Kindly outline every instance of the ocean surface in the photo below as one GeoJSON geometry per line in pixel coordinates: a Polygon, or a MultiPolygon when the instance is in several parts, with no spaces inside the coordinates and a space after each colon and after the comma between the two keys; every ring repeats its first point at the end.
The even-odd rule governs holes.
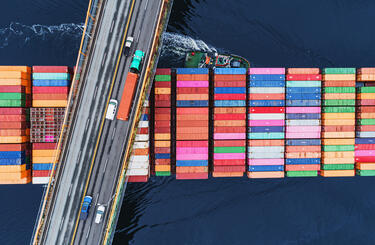
{"type": "MultiPolygon", "coordinates": [[[[375,182],[374,177],[336,178],[332,179],[316,178],[250,180],[246,178],[226,179],[211,179],[203,181],[177,181],[170,177],[153,177],[148,184],[128,184],[114,241],[114,245],[131,244],[148,245],[152,244],[173,245],[217,244],[290,245],[354,245],[375,245],[375,193],[373,189],[375,182]]],[[[310,67],[343,66],[375,66],[375,31],[373,27],[375,0],[290,0],[286,1],[270,0],[176,0],[167,32],[164,36],[164,44],[159,67],[182,65],[184,52],[194,50],[229,52],[244,56],[255,66],[310,67]]],[[[88,0],[14,0],[3,2],[0,11],[0,65],[74,65],[76,58],[88,0]]],[[[40,185],[0,186],[0,245],[29,244],[43,189],[40,185]]]]}

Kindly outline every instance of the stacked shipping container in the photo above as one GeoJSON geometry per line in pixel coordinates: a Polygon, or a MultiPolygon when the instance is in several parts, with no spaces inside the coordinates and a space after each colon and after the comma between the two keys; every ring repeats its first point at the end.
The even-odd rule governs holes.
{"type": "Polygon", "coordinates": [[[285,153],[286,163],[285,169],[288,177],[300,177],[317,176],[320,169],[321,147],[321,77],[319,68],[289,68],[287,76],[286,87],[286,149],[285,153]]]}
{"type": "Polygon", "coordinates": [[[355,129],[355,90],[356,72],[355,68],[325,68],[323,71],[323,79],[324,83],[323,94],[322,123],[322,139],[323,151],[321,171],[321,175],[325,177],[338,176],[354,176],[354,161],[355,129]]]}
{"type": "Polygon", "coordinates": [[[154,112],[154,170],[156,176],[171,176],[171,69],[157,69],[154,82],[154,103],[155,107],[154,112]]]}
{"type": "Polygon", "coordinates": [[[213,177],[242,177],[245,171],[246,151],[246,69],[242,68],[216,68],[214,78],[214,131],[213,136],[214,142],[213,165],[213,177]]]}
{"type": "Polygon", "coordinates": [[[176,105],[176,179],[208,179],[208,162],[209,118],[209,71],[205,68],[177,68],[176,95],[177,96],[176,105]]]}
{"type": "Polygon", "coordinates": [[[375,68],[359,68],[357,76],[358,85],[357,92],[357,108],[356,115],[357,121],[355,147],[355,160],[357,172],[357,175],[362,176],[375,176],[375,68]]]}
{"type": "Polygon", "coordinates": [[[33,66],[33,98],[32,107],[66,107],[67,103],[68,96],[71,77],[70,70],[67,66],[33,66]]]}
{"type": "Polygon", "coordinates": [[[53,168],[53,163],[57,154],[56,149],[58,143],[32,143],[32,182],[34,184],[47,184],[49,181],[50,175],[53,168]]]}
{"type": "Polygon", "coordinates": [[[248,126],[249,124],[248,133],[248,178],[277,178],[284,177],[284,152],[285,136],[284,132],[285,126],[285,68],[250,68],[249,103],[248,126]]]}
{"type": "Polygon", "coordinates": [[[141,117],[139,121],[132,150],[130,157],[129,164],[126,173],[128,177],[129,175],[128,182],[147,182],[150,175],[149,147],[149,104],[148,99],[144,101],[141,117]]]}
{"type": "Polygon", "coordinates": [[[31,68],[26,66],[0,66],[0,107],[29,107],[31,100],[31,68]]]}

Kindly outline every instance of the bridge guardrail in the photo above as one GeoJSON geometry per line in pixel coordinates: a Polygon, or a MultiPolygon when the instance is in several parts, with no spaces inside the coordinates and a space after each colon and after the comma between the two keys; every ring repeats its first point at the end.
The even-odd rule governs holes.
{"type": "Polygon", "coordinates": [[[101,4],[104,0],[89,0],[89,3],[82,36],[73,78],[71,84],[71,88],[69,93],[67,106],[65,112],[64,118],[59,138],[57,145],[57,149],[54,156],[53,166],[50,172],[50,179],[48,185],[44,190],[41,203],[39,208],[38,217],[34,227],[32,238],[30,244],[39,244],[40,240],[39,240],[42,233],[45,222],[46,215],[48,214],[51,203],[51,198],[57,182],[62,164],[59,164],[56,169],[56,165],[60,160],[62,151],[66,143],[67,138],[66,136],[68,132],[72,117],[71,117],[75,107],[77,99],[76,95],[77,95],[82,84],[80,80],[82,72],[87,60],[87,54],[90,50],[91,46],[91,38],[95,31],[96,17],[99,12],[101,4]]]}
{"type": "Polygon", "coordinates": [[[157,60],[159,55],[162,38],[161,35],[165,29],[168,18],[173,4],[173,0],[163,0],[162,7],[158,19],[157,25],[150,54],[149,65],[148,63],[147,69],[144,80],[146,82],[142,85],[141,94],[141,98],[138,103],[136,109],[136,114],[135,118],[132,123],[132,130],[130,134],[130,141],[128,142],[128,146],[124,156],[124,160],[123,167],[120,174],[118,183],[116,189],[115,195],[109,218],[104,236],[103,243],[101,244],[110,244],[113,239],[114,235],[120,208],[122,204],[124,188],[126,188],[128,178],[126,175],[128,165],[129,157],[135,137],[136,130],[135,129],[138,122],[141,116],[141,110],[147,94],[149,94],[151,87],[154,72],[156,68],[157,60]]]}

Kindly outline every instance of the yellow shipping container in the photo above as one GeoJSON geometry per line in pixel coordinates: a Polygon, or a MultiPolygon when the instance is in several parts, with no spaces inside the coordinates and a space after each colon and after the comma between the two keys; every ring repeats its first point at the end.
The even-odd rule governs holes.
{"type": "Polygon", "coordinates": [[[214,126],[225,126],[230,127],[235,126],[239,126],[243,127],[246,126],[246,121],[244,120],[215,120],[214,122],[214,126]]]}
{"type": "Polygon", "coordinates": [[[356,80],[356,74],[324,74],[323,77],[323,81],[327,81],[331,80],[335,81],[352,81],[356,80]]]}
{"type": "Polygon", "coordinates": [[[155,88],[155,94],[171,94],[171,89],[169,88],[155,88]]]}
{"type": "Polygon", "coordinates": [[[249,178],[284,178],[284,172],[274,171],[268,171],[266,172],[247,172],[248,179],[249,178]]]}
{"type": "Polygon", "coordinates": [[[357,95],[357,98],[360,99],[375,99],[375,93],[361,93],[357,95]]]}
{"type": "MultiPolygon", "coordinates": [[[[30,80],[20,79],[4,79],[0,78],[0,84],[3,85],[11,86],[15,85],[19,86],[20,85],[25,86],[27,88],[31,87],[30,80]]],[[[30,88],[29,91],[31,91],[30,88]]]]}
{"type": "Polygon", "coordinates": [[[212,177],[243,177],[244,173],[242,172],[212,172],[212,177]]]}
{"type": "Polygon", "coordinates": [[[155,171],[171,171],[171,166],[169,165],[155,165],[155,171]]]}
{"type": "Polygon", "coordinates": [[[9,173],[25,171],[26,169],[26,164],[21,164],[23,165],[0,165],[0,173],[9,173]]]}
{"type": "Polygon", "coordinates": [[[339,138],[355,138],[355,133],[354,131],[352,132],[322,132],[322,138],[328,138],[332,139],[339,138]]]}
{"type": "Polygon", "coordinates": [[[375,113],[361,113],[361,116],[359,116],[363,119],[375,119],[375,113]]]}
{"type": "Polygon", "coordinates": [[[356,163],[356,169],[365,170],[375,170],[375,163],[356,163]]]}
{"type": "Polygon", "coordinates": [[[0,181],[7,180],[17,180],[29,177],[31,177],[31,170],[24,170],[26,171],[22,171],[10,173],[9,172],[3,173],[1,171],[0,176],[0,181]]]}
{"type": "Polygon", "coordinates": [[[30,141],[29,138],[31,137],[27,136],[0,136],[0,143],[25,143],[30,141]]]}
{"type": "Polygon", "coordinates": [[[355,176],[355,170],[322,170],[321,172],[321,176],[326,177],[350,177],[355,176]]]}
{"type": "Polygon", "coordinates": [[[54,156],[57,152],[57,150],[32,150],[32,156],[39,157],[49,157],[54,156]]]}
{"type": "Polygon", "coordinates": [[[177,96],[177,100],[209,100],[209,95],[207,94],[178,94],[177,96]]]}
{"type": "Polygon", "coordinates": [[[354,93],[326,93],[328,94],[323,94],[323,99],[328,100],[332,100],[347,99],[349,100],[356,99],[356,94],[354,93]]]}
{"type": "Polygon", "coordinates": [[[67,100],[33,100],[32,102],[32,106],[35,107],[66,107],[67,105],[67,100]]]}
{"type": "Polygon", "coordinates": [[[355,140],[354,138],[352,139],[322,139],[322,145],[355,145],[355,140]]]}
{"type": "Polygon", "coordinates": [[[354,164],[355,162],[355,161],[354,157],[350,157],[346,158],[323,158],[321,159],[323,164],[354,164]]]}
{"type": "Polygon", "coordinates": [[[7,79],[30,79],[30,74],[28,73],[17,71],[0,71],[0,78],[7,79]]]}
{"type": "Polygon", "coordinates": [[[355,113],[322,113],[322,119],[355,119],[355,113]]]}
{"type": "Polygon", "coordinates": [[[16,71],[28,73],[31,73],[31,67],[25,66],[0,66],[0,71],[16,71]]]}
{"type": "Polygon", "coordinates": [[[357,76],[357,81],[375,81],[375,74],[360,74],[358,75],[357,76]]]}
{"type": "Polygon", "coordinates": [[[171,138],[170,133],[156,133],[155,136],[155,140],[170,140],[171,138]]]}
{"type": "Polygon", "coordinates": [[[354,158],[355,154],[354,155],[354,151],[350,152],[322,152],[323,158],[354,158]]]}
{"type": "Polygon", "coordinates": [[[348,125],[350,126],[355,125],[355,119],[323,119],[322,121],[322,125],[325,126],[335,126],[348,125]]]}
{"type": "Polygon", "coordinates": [[[38,156],[40,157],[34,156],[32,156],[32,162],[35,163],[53,163],[55,159],[55,157],[54,156],[44,157],[38,156]]]}
{"type": "Polygon", "coordinates": [[[170,141],[161,141],[155,140],[154,145],[155,143],[155,147],[165,147],[169,148],[170,146],[170,141]]]}

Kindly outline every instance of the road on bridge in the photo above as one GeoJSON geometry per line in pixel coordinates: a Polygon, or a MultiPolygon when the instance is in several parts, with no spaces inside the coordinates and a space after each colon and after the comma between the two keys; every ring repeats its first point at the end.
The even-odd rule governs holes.
{"type": "MultiPolygon", "coordinates": [[[[144,61],[148,60],[160,9],[162,5],[162,0],[106,0],[98,23],[98,29],[89,63],[86,74],[80,82],[85,82],[83,94],[77,110],[77,116],[72,125],[72,134],[68,143],[69,150],[63,157],[64,164],[60,178],[56,185],[49,216],[46,220],[46,228],[42,237],[42,244],[101,244],[117,182],[123,160],[123,155],[127,145],[131,123],[135,116],[134,104],[128,121],[113,120],[104,120],[104,112],[110,98],[120,100],[133,53],[137,49],[142,50],[146,53],[144,61]],[[82,199],[86,194],[93,197],[92,205],[87,220],[79,220],[82,199]],[[130,55],[126,55],[122,52],[125,39],[130,36],[135,37],[130,55]],[[106,206],[106,211],[100,224],[94,223],[96,210],[99,204],[106,206]]],[[[140,96],[141,82],[139,82],[135,96],[135,102],[140,96]]],[[[143,66],[139,80],[143,82],[146,70],[143,66]]]]}

